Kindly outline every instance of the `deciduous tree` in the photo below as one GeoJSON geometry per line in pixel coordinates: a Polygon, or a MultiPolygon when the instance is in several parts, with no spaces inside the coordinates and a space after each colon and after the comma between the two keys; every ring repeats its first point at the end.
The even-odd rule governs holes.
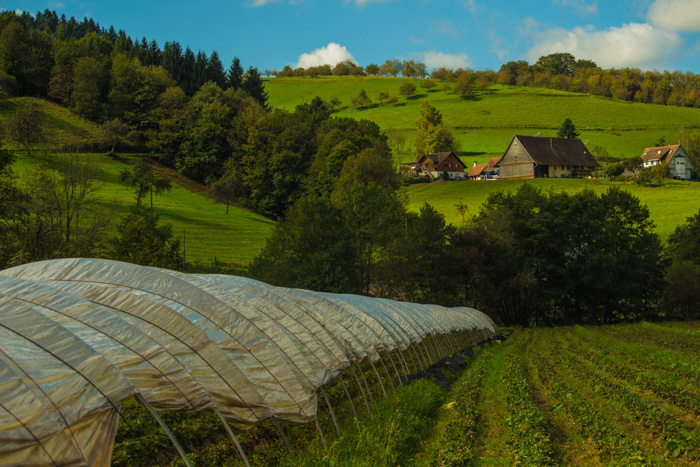
{"type": "Polygon", "coordinates": [[[22,108],[16,111],[7,123],[6,132],[8,139],[15,142],[20,145],[25,149],[27,157],[31,157],[31,150],[34,145],[45,140],[45,138],[41,123],[42,113],[38,106],[33,103],[29,103],[22,108]]]}

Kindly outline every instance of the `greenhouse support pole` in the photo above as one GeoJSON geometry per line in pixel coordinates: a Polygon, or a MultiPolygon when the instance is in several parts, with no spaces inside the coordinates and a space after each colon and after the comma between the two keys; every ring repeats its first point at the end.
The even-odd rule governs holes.
{"type": "Polygon", "coordinates": [[[333,408],[323,386],[320,389],[322,394],[329,409],[332,420],[336,429],[338,435],[342,434],[341,433],[339,426],[337,422],[333,408]]]}
{"type": "Polygon", "coordinates": [[[223,424],[227,432],[234,443],[235,446],[240,455],[243,462],[246,467],[250,467],[250,465],[246,455],[235,434],[228,423],[223,416],[220,411],[216,408],[213,409],[223,424]]]}
{"type": "Polygon", "coordinates": [[[410,370],[407,362],[405,358],[401,349],[397,347],[396,352],[398,356],[397,358],[402,369],[403,370],[404,378],[407,382],[410,370]]]}
{"type": "Polygon", "coordinates": [[[317,417],[315,417],[314,420],[321,439],[324,449],[325,452],[327,452],[327,446],[324,434],[321,427],[317,417]]]}
{"type": "Polygon", "coordinates": [[[361,367],[359,362],[356,362],[357,366],[357,370],[361,377],[362,381],[364,381],[366,389],[367,389],[367,395],[369,396],[369,400],[372,406],[375,404],[372,394],[371,388],[366,377],[365,372],[361,367]]]}
{"type": "Polygon", "coordinates": [[[385,399],[388,399],[384,385],[374,364],[372,361],[371,357],[367,357],[374,371],[381,388],[383,394],[385,399]]]}
{"type": "Polygon", "coordinates": [[[396,373],[398,380],[398,385],[401,386],[403,385],[399,369],[397,369],[402,366],[400,360],[399,363],[398,368],[397,366],[395,362],[391,352],[387,352],[388,358],[394,369],[396,373]]]}
{"type": "Polygon", "coordinates": [[[361,383],[352,365],[351,361],[349,367],[357,383],[365,403],[367,410],[368,413],[370,413],[370,409],[368,401],[361,383]]]}
{"type": "Polygon", "coordinates": [[[188,458],[184,450],[165,423],[162,419],[144,397],[140,393],[136,393],[134,397],[146,408],[161,426],[173,444],[176,448],[183,460],[188,467],[193,467],[193,465],[188,458]]]}
{"type": "Polygon", "coordinates": [[[351,409],[353,413],[355,420],[359,419],[358,418],[357,412],[354,403],[347,387],[342,378],[342,375],[339,374],[338,377],[339,379],[350,404],[351,409]]]}
{"type": "Polygon", "coordinates": [[[381,363],[389,380],[392,390],[396,389],[394,384],[393,379],[386,365],[385,364],[384,359],[381,353],[379,353],[379,360],[381,363]]]}
{"type": "Polygon", "coordinates": [[[285,445],[286,446],[292,460],[295,461],[295,457],[292,448],[286,435],[281,425],[277,419],[277,417],[273,416],[272,419],[276,427],[282,438],[285,445]]]}

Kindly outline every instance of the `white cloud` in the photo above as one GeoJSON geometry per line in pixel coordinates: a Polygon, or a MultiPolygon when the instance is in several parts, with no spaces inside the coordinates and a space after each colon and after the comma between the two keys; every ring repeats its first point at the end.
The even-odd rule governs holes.
{"type": "Polygon", "coordinates": [[[597,31],[593,26],[577,27],[570,31],[558,28],[533,33],[531,23],[526,28],[531,34],[535,44],[527,53],[528,60],[534,62],[541,56],[561,52],[570,53],[579,59],[591,59],[603,68],[620,67],[661,68],[663,64],[671,60],[684,47],[684,40],[676,33],[655,28],[648,24],[631,23],[618,27],[612,27],[603,31],[597,31]]]}
{"type": "Polygon", "coordinates": [[[580,14],[585,15],[594,15],[598,14],[597,2],[595,1],[589,4],[584,0],[554,0],[554,3],[566,7],[570,7],[576,11],[580,14]]]}
{"type": "Polygon", "coordinates": [[[453,54],[448,54],[440,52],[431,51],[413,55],[418,57],[420,61],[426,64],[427,68],[435,68],[443,66],[447,68],[467,68],[470,64],[469,59],[469,55],[465,53],[453,54]]]}
{"type": "Polygon", "coordinates": [[[340,62],[348,60],[356,63],[356,61],[351,53],[347,49],[347,48],[336,43],[330,43],[325,47],[319,48],[309,53],[305,53],[300,55],[295,68],[306,68],[328,64],[332,66],[340,62]]]}
{"type": "Polygon", "coordinates": [[[432,21],[430,27],[430,32],[441,35],[445,35],[454,39],[456,39],[460,36],[462,32],[456,27],[452,21],[446,20],[440,21],[432,21]]]}
{"type": "Polygon", "coordinates": [[[476,1],[474,0],[462,0],[461,2],[465,9],[467,9],[470,13],[474,15],[478,13],[482,10],[482,7],[478,5],[476,1]]]}
{"type": "Polygon", "coordinates": [[[278,0],[253,0],[252,5],[254,7],[258,7],[266,5],[272,3],[280,1],[278,0]]]}
{"type": "Polygon", "coordinates": [[[668,31],[687,31],[700,32],[700,0],[656,0],[649,8],[647,15],[648,19],[653,25],[668,31]]]}
{"type": "Polygon", "coordinates": [[[504,44],[504,39],[500,36],[499,31],[490,28],[487,32],[487,36],[488,36],[491,44],[490,51],[498,56],[500,62],[504,62],[509,54],[509,50],[504,44]]]}
{"type": "Polygon", "coordinates": [[[343,4],[347,4],[352,3],[360,7],[363,7],[370,3],[381,3],[385,2],[394,1],[395,0],[343,0],[343,4]]]}

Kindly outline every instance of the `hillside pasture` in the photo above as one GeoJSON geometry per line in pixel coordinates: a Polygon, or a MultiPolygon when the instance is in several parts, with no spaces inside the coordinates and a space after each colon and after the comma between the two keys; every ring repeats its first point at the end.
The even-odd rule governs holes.
{"type": "Polygon", "coordinates": [[[271,106],[289,110],[318,96],[327,101],[337,97],[341,102],[336,115],[341,117],[364,118],[377,123],[383,129],[392,128],[405,133],[408,151],[412,152],[414,126],[420,115],[420,103],[426,99],[442,113],[445,124],[454,130],[464,153],[489,156],[502,155],[514,134],[554,136],[564,120],[571,117],[589,150],[597,146],[603,147],[612,155],[630,157],[640,155],[645,147],[652,146],[662,140],[667,144],[675,142],[680,128],[700,129],[700,109],[633,103],[598,96],[545,89],[496,85],[487,92],[477,93],[474,99],[464,100],[452,92],[439,91],[440,83],[432,90],[428,91],[418,86],[416,94],[408,98],[399,95],[398,90],[406,78],[372,77],[326,77],[322,78],[278,78],[265,80],[265,85],[271,106]],[[349,103],[360,91],[364,89],[373,102],[363,108],[354,108],[349,103]],[[399,98],[397,104],[380,104],[378,96],[381,91],[399,98]]]}
{"type": "MultiPolygon", "coordinates": [[[[204,194],[204,187],[180,176],[173,170],[157,165],[153,166],[159,177],[171,179],[174,188],[154,198],[154,211],[164,223],[171,223],[174,237],[184,241],[186,248],[186,261],[210,264],[214,260],[231,264],[246,265],[254,258],[263,246],[274,225],[274,221],[237,207],[230,207],[228,216],[224,205],[216,204],[204,194]]],[[[123,170],[132,168],[140,156],[123,156],[115,159],[104,155],[84,155],[93,159],[99,165],[98,178],[101,207],[111,211],[115,223],[126,215],[135,203],[135,191],[119,181],[119,175],[123,170]]],[[[14,167],[21,181],[38,163],[54,168],[62,154],[41,154],[31,158],[19,157],[14,167]]],[[[109,235],[114,235],[114,227],[109,235]]],[[[147,204],[149,199],[142,201],[147,204]]]]}
{"type": "Polygon", "coordinates": [[[604,179],[534,179],[532,180],[460,181],[443,182],[439,181],[427,184],[416,184],[402,189],[407,198],[409,211],[418,211],[425,201],[445,216],[447,222],[457,225],[462,224],[462,219],[456,208],[460,201],[469,207],[465,219],[474,216],[490,194],[497,191],[514,191],[525,182],[546,191],[576,193],[589,188],[599,194],[614,186],[621,187],[640,199],[641,203],[647,206],[658,233],[664,242],[677,226],[689,217],[697,213],[700,203],[700,184],[693,182],[670,181],[661,187],[646,187],[631,183],[615,182],[604,179]]]}

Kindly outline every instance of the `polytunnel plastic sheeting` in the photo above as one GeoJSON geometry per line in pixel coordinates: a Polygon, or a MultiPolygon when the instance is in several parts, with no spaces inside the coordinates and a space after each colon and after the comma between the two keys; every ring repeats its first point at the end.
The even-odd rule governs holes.
{"type": "Polygon", "coordinates": [[[6,270],[3,274],[32,279],[106,284],[122,287],[139,296],[145,296],[170,308],[181,314],[200,328],[223,349],[256,386],[267,407],[282,420],[298,423],[304,423],[314,418],[317,404],[315,389],[294,365],[287,354],[253,323],[246,319],[235,309],[194,285],[162,270],[109,260],[76,258],[45,261],[20,266],[6,270]]]}
{"type": "MultiPolygon", "coordinates": [[[[358,332],[362,333],[368,340],[373,348],[377,350],[393,350],[395,349],[404,350],[410,346],[410,337],[402,330],[396,329],[392,326],[388,326],[367,310],[364,306],[364,297],[349,295],[339,295],[327,293],[317,293],[322,297],[340,306],[357,319],[363,325],[364,329],[358,327],[358,332]]],[[[373,351],[369,356],[375,356],[373,351]]]]}
{"type": "Polygon", "coordinates": [[[55,288],[40,282],[0,276],[0,289],[7,295],[34,305],[36,310],[63,327],[112,363],[137,387],[139,391],[154,407],[165,410],[200,410],[211,406],[211,401],[208,395],[187,371],[164,347],[137,328],[133,326],[105,307],[82,299],[73,294],[55,288]]]}
{"type": "Polygon", "coordinates": [[[299,308],[292,297],[286,296],[275,288],[261,282],[220,275],[190,275],[178,274],[181,278],[201,288],[237,310],[250,321],[256,323],[263,333],[285,353],[313,387],[317,388],[324,385],[338,374],[334,371],[339,362],[335,352],[331,351],[330,347],[336,347],[336,343],[329,338],[327,332],[299,308]]]}
{"type": "Polygon", "coordinates": [[[0,464],[26,462],[26,455],[32,455],[31,459],[58,459],[70,465],[109,465],[112,443],[117,427],[117,411],[122,401],[136,392],[134,386],[104,358],[63,327],[46,318],[31,304],[0,294],[0,340],[2,347],[0,354],[3,370],[2,391],[0,400],[4,413],[0,427],[0,464]]]}
{"type": "Polygon", "coordinates": [[[402,352],[410,352],[414,367],[444,356],[457,343],[425,338],[466,332],[474,341],[494,335],[498,331],[490,318],[471,308],[446,308],[349,295],[340,295],[274,287],[250,279],[216,275],[191,275],[106,260],[88,259],[61,259],[25,265],[0,272],[0,465],[28,459],[40,464],[93,465],[109,464],[121,401],[138,392],[159,410],[201,410],[215,406],[236,428],[246,428],[272,416],[293,423],[307,422],[316,416],[316,391],[356,360],[380,360],[380,352],[399,352],[398,364],[408,371],[402,352]]]}
{"type": "Polygon", "coordinates": [[[166,306],[143,297],[135,296],[121,289],[97,284],[60,283],[52,282],[53,287],[57,286],[77,294],[87,300],[104,305],[157,341],[181,363],[209,394],[216,407],[228,421],[238,428],[245,428],[271,416],[255,386],[226,354],[201,330],[182,316],[166,306]]]}
{"type": "Polygon", "coordinates": [[[306,305],[306,310],[314,315],[324,327],[330,331],[344,348],[346,360],[350,354],[360,360],[375,353],[375,348],[367,335],[368,326],[361,320],[356,318],[348,309],[322,296],[322,294],[306,290],[281,288],[291,296],[296,298],[306,305]]]}
{"type": "Polygon", "coordinates": [[[473,308],[467,307],[458,307],[451,310],[454,313],[459,313],[464,316],[465,314],[471,320],[475,328],[477,328],[483,332],[492,333],[493,336],[498,333],[497,325],[485,314],[473,308]]]}

